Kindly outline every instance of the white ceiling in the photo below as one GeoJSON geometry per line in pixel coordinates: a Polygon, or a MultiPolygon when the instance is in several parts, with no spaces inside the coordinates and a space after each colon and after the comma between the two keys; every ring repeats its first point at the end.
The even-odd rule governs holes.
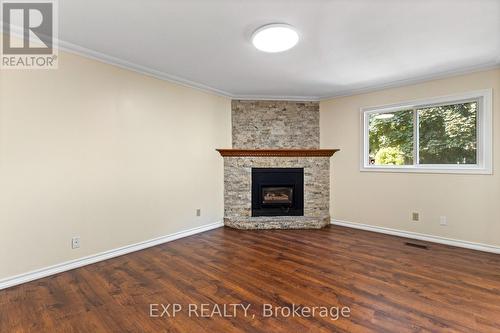
{"type": "Polygon", "coordinates": [[[237,98],[280,98],[315,99],[348,94],[495,66],[500,64],[500,0],[255,0],[59,0],[59,35],[62,47],[153,75],[237,98]],[[284,53],[268,54],[255,50],[250,41],[251,33],[262,25],[275,22],[291,24],[297,28],[301,39],[296,47],[284,53]]]}

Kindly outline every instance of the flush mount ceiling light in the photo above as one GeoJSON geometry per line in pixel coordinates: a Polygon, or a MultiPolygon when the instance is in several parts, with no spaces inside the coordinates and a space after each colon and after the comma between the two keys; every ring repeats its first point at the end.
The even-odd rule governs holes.
{"type": "Polygon", "coordinates": [[[285,51],[295,46],[299,40],[299,36],[295,29],[291,26],[286,24],[268,24],[257,29],[252,36],[252,43],[257,49],[265,52],[274,53],[285,51]]]}

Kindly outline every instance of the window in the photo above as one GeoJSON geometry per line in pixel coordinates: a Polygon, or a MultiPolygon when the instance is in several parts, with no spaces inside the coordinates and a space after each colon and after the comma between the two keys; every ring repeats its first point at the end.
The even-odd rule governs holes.
{"type": "Polygon", "coordinates": [[[457,96],[440,97],[429,100],[416,101],[394,105],[361,109],[363,131],[361,167],[362,171],[424,172],[453,173],[475,173],[492,174],[492,152],[491,89],[457,96]]]}

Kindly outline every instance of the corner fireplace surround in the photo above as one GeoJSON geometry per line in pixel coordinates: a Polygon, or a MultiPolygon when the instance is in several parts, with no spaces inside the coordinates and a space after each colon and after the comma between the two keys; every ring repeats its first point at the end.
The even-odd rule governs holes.
{"type": "MultiPolygon", "coordinates": [[[[318,229],[330,224],[329,202],[330,198],[330,157],[338,150],[316,149],[218,149],[224,160],[224,222],[225,226],[241,229],[318,229]],[[303,184],[303,205],[301,215],[284,215],[282,208],[280,214],[255,214],[252,203],[254,199],[252,196],[253,177],[256,171],[261,171],[266,169],[283,171],[287,169],[292,170],[300,170],[303,177],[301,184],[303,184]]],[[[260,193],[253,192],[262,198],[267,192],[268,198],[264,204],[275,203],[281,205],[289,204],[290,199],[295,200],[297,187],[292,180],[283,180],[269,182],[260,187],[260,193]],[[293,188],[290,194],[289,188],[293,188]]]]}
{"type": "Polygon", "coordinates": [[[252,168],[252,216],[304,216],[304,168],[252,168]]]}

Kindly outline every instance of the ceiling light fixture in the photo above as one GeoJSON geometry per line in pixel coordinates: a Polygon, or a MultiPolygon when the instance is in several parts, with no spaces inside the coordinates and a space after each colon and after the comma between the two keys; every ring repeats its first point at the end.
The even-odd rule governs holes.
{"type": "Polygon", "coordinates": [[[257,29],[252,36],[252,43],[257,49],[265,52],[274,53],[285,51],[290,49],[296,45],[299,40],[299,35],[293,27],[287,24],[268,24],[257,29]]]}

